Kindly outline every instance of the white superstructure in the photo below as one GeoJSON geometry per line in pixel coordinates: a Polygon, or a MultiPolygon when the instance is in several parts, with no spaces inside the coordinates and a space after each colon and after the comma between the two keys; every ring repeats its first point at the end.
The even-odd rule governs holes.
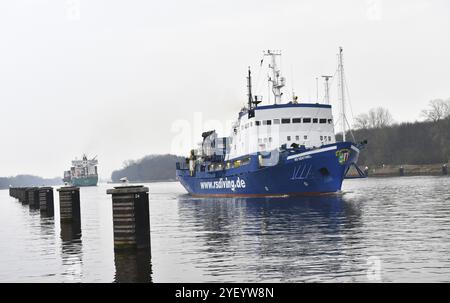
{"type": "MultiPolygon", "coordinates": [[[[334,125],[337,123],[333,120],[332,109],[330,104],[329,81],[333,76],[323,76],[325,83],[324,103],[298,103],[294,92],[289,103],[282,103],[283,94],[280,89],[285,86],[286,80],[281,73],[279,60],[281,56],[281,51],[264,51],[264,57],[270,57],[269,67],[271,71],[268,82],[274,97],[274,104],[261,106],[261,96],[252,96],[251,76],[250,69],[247,82],[248,92],[248,105],[242,109],[237,120],[233,124],[230,136],[225,138],[219,138],[214,131],[208,133],[209,138],[204,137],[204,141],[199,146],[195,154],[216,155],[223,154],[226,161],[260,152],[269,152],[276,149],[298,147],[302,146],[308,149],[336,143],[334,125]],[[223,143],[224,147],[218,146],[217,142],[223,143]]],[[[340,119],[342,123],[344,134],[346,122],[345,109],[342,48],[340,48],[338,69],[339,77],[339,96],[341,101],[342,113],[340,119]]]]}
{"type": "Polygon", "coordinates": [[[254,109],[254,116],[250,118],[248,113],[241,114],[240,118],[235,122],[229,142],[229,152],[226,158],[227,160],[239,157],[248,154],[264,151],[269,151],[280,147],[284,145],[289,148],[293,143],[299,146],[303,145],[307,148],[315,147],[319,147],[323,145],[335,143],[335,137],[333,119],[330,105],[316,104],[293,104],[286,104],[267,106],[261,106],[254,109]]]}
{"type": "Polygon", "coordinates": [[[77,160],[77,159],[72,161],[71,173],[72,177],[77,177],[75,178],[89,176],[93,175],[97,175],[97,169],[98,161],[95,157],[92,159],[88,159],[86,155],[83,155],[83,157],[81,160],[77,160]]]}

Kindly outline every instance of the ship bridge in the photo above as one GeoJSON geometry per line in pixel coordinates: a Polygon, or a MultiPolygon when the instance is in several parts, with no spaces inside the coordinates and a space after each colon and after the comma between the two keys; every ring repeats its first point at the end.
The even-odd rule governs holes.
{"type": "Polygon", "coordinates": [[[292,103],[261,106],[239,113],[239,118],[234,125],[229,143],[230,147],[226,160],[237,158],[244,155],[265,151],[269,151],[280,147],[284,145],[288,148],[295,145],[299,146],[303,145],[307,148],[319,147],[323,145],[335,143],[335,136],[331,105],[314,103],[292,103]]]}

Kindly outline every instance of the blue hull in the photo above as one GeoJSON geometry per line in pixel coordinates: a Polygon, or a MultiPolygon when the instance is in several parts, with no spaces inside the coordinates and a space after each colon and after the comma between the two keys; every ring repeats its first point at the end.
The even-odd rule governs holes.
{"type": "Polygon", "coordinates": [[[193,173],[187,169],[177,169],[177,178],[191,195],[205,197],[246,197],[269,196],[289,196],[333,193],[341,190],[342,183],[346,173],[351,165],[356,164],[359,154],[359,149],[354,144],[347,141],[323,146],[317,149],[289,149],[279,153],[277,161],[271,166],[261,165],[261,155],[248,155],[251,159],[247,165],[235,168],[221,169],[212,171],[196,169],[193,173]]]}

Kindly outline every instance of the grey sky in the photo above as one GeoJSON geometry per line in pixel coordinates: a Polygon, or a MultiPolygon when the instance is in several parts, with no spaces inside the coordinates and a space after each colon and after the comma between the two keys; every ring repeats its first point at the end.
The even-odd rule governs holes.
{"type": "Polygon", "coordinates": [[[413,0],[385,1],[379,0],[315,1],[209,1],[203,0],[179,1],[43,0],[10,0],[0,2],[0,130],[0,176],[28,173],[46,176],[59,176],[70,164],[70,160],[84,152],[99,156],[99,170],[102,177],[108,177],[113,169],[121,167],[124,160],[142,157],[147,154],[170,152],[172,138],[171,125],[178,119],[193,120],[193,112],[202,112],[204,119],[228,120],[234,117],[246,99],[246,68],[253,66],[255,87],[267,102],[267,89],[264,70],[256,84],[262,49],[281,49],[283,53],[283,70],[288,82],[286,93],[291,90],[293,70],[295,91],[302,101],[315,100],[315,77],[335,72],[337,47],[343,46],[346,73],[354,115],[378,106],[388,107],[396,121],[414,121],[431,98],[450,98],[450,2],[446,0],[413,0]]]}

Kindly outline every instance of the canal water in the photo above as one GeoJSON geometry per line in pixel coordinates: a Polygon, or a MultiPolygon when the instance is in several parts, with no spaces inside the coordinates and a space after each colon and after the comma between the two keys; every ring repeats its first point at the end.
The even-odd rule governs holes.
{"type": "Polygon", "coordinates": [[[0,282],[315,282],[450,282],[450,177],[402,177],[398,178],[370,178],[362,180],[346,180],[342,195],[315,197],[264,199],[197,199],[187,196],[183,188],[175,182],[145,184],[150,188],[151,252],[114,254],[111,197],[105,194],[112,184],[102,184],[97,187],[81,188],[81,227],[61,225],[59,221],[58,194],[55,190],[55,218],[49,218],[10,197],[7,190],[0,190],[0,282]]]}

